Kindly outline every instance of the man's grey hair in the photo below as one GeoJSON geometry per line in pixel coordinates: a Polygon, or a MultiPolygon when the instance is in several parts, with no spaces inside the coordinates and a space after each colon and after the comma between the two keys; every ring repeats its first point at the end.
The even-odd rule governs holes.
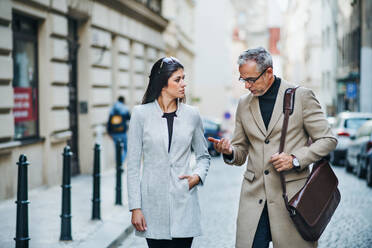
{"type": "Polygon", "coordinates": [[[272,61],[272,57],[270,53],[264,48],[262,47],[257,47],[259,48],[249,49],[245,51],[239,56],[238,61],[238,65],[241,66],[245,64],[249,61],[255,61],[257,65],[257,68],[258,72],[262,72],[264,70],[269,67],[272,67],[273,62],[272,61]]]}

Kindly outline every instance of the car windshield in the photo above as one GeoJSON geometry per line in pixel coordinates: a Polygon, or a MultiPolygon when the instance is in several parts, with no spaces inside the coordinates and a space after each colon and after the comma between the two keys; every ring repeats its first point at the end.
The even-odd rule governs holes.
{"type": "Polygon", "coordinates": [[[344,125],[344,127],[350,129],[354,129],[354,130],[359,128],[362,124],[368,120],[372,119],[370,118],[349,118],[351,119],[346,119],[344,125]]]}
{"type": "Polygon", "coordinates": [[[372,121],[369,121],[364,124],[358,129],[357,134],[356,136],[359,137],[367,136],[371,136],[372,132],[372,121]]]}

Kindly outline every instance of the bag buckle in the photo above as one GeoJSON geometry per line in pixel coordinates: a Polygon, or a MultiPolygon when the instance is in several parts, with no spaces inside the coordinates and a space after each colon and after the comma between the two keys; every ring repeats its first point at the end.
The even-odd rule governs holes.
{"type": "Polygon", "coordinates": [[[289,212],[290,216],[295,216],[296,214],[296,209],[292,208],[290,208],[289,212]]]}

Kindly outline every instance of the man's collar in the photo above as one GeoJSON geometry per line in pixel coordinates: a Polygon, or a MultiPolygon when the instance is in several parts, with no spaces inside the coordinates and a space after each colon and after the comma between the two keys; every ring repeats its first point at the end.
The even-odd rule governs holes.
{"type": "Polygon", "coordinates": [[[278,90],[279,88],[280,82],[280,78],[275,76],[274,74],[274,81],[266,92],[261,96],[258,97],[261,98],[261,97],[273,94],[276,91],[274,90],[278,90]]]}

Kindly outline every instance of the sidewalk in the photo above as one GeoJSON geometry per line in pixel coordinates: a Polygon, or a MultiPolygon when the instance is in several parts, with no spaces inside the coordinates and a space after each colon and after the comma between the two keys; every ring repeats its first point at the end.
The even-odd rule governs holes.
{"type": "MultiPolygon", "coordinates": [[[[73,241],[65,242],[59,241],[61,221],[60,217],[61,211],[62,188],[60,186],[46,187],[45,186],[29,191],[28,198],[30,202],[28,206],[29,224],[29,236],[31,239],[29,242],[29,248],[57,248],[61,247],[86,248],[106,248],[116,240],[125,238],[126,235],[132,231],[126,195],[126,176],[124,172],[122,176],[123,200],[123,206],[119,206],[115,205],[115,186],[116,182],[115,173],[115,169],[111,169],[101,173],[101,220],[97,221],[91,221],[92,207],[92,198],[93,180],[91,175],[80,175],[76,176],[71,179],[71,193],[72,235],[73,241]]],[[[8,248],[15,247],[15,243],[14,239],[16,230],[16,207],[15,198],[0,203],[0,248],[8,248]]]]}

